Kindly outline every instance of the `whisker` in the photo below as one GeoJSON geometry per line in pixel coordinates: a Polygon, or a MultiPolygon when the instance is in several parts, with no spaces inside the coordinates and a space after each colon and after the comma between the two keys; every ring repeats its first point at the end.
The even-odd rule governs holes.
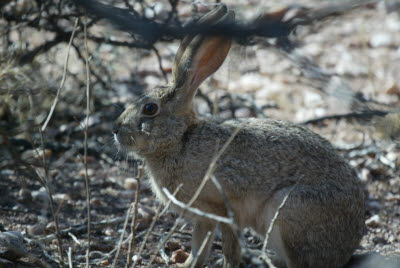
{"type": "Polygon", "coordinates": [[[113,143],[113,145],[109,147],[111,148],[115,148],[115,143],[112,142],[115,142],[113,137],[111,138],[109,138],[108,141],[100,146],[96,146],[95,150],[98,152],[103,152],[105,147],[111,145],[109,144],[113,143]]]}
{"type": "Polygon", "coordinates": [[[137,145],[136,141],[135,140],[131,135],[130,137],[133,142],[135,146],[136,145],[137,145]]]}

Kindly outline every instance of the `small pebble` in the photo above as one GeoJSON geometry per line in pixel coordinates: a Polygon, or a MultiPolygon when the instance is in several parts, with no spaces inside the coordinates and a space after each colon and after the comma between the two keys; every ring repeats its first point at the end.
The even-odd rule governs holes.
{"type": "Polygon", "coordinates": [[[134,255],[132,258],[132,260],[138,264],[141,264],[142,262],[142,257],[137,255],[134,255]]]}
{"type": "Polygon", "coordinates": [[[31,191],[29,189],[23,188],[19,190],[18,195],[18,201],[25,203],[26,202],[31,202],[31,191]]]}
{"type": "Polygon", "coordinates": [[[181,249],[177,250],[172,253],[171,261],[174,263],[184,263],[189,256],[190,255],[181,249]]]}
{"type": "Polygon", "coordinates": [[[392,42],[392,38],[390,34],[384,32],[380,32],[373,35],[372,36],[369,43],[374,48],[381,47],[385,47],[390,46],[392,42]]]}
{"type": "Polygon", "coordinates": [[[400,202],[400,194],[393,194],[389,192],[386,197],[386,200],[390,202],[400,202]]]}
{"type": "MultiPolygon", "coordinates": [[[[43,151],[42,149],[38,149],[36,150],[27,150],[22,153],[21,158],[26,161],[33,164],[38,165],[42,165],[43,161],[43,151]]],[[[46,159],[50,158],[52,154],[52,151],[49,149],[45,149],[45,153],[44,155],[46,159]]]]}
{"type": "Polygon", "coordinates": [[[27,228],[27,233],[31,235],[43,235],[45,233],[46,225],[43,223],[36,223],[38,224],[30,225],[27,228]]]}
{"type": "Polygon", "coordinates": [[[34,201],[41,201],[46,203],[50,200],[48,200],[48,196],[46,191],[44,187],[41,187],[40,189],[36,191],[32,191],[31,193],[31,197],[32,197],[34,201]]]}
{"type": "Polygon", "coordinates": [[[115,234],[115,231],[112,229],[108,227],[107,227],[104,232],[105,235],[107,236],[111,236],[115,234]]]}
{"type": "Polygon", "coordinates": [[[372,228],[376,228],[381,226],[382,224],[381,220],[379,216],[380,215],[375,215],[366,220],[366,225],[372,228]]]}
{"type": "MultiPolygon", "coordinates": [[[[94,170],[89,168],[88,167],[87,172],[88,176],[90,177],[94,175],[94,170]]],[[[84,168],[78,172],[78,175],[82,177],[85,177],[85,173],[86,171],[84,168]]]]}
{"type": "Polygon", "coordinates": [[[96,207],[98,207],[102,206],[102,201],[100,199],[96,198],[92,198],[90,201],[90,204],[96,207]]]}
{"type": "Polygon", "coordinates": [[[247,108],[240,108],[235,111],[235,116],[238,118],[247,118],[251,116],[250,110],[247,108]]]}
{"type": "Polygon", "coordinates": [[[393,83],[386,91],[387,94],[391,95],[395,95],[400,96],[400,87],[395,83],[393,83]]]}
{"type": "Polygon", "coordinates": [[[180,243],[178,241],[174,240],[171,240],[167,242],[165,247],[166,249],[171,251],[175,250],[180,249],[180,243]]]}
{"type": "MultiPolygon", "coordinates": [[[[54,233],[56,228],[55,227],[55,222],[53,221],[49,223],[48,223],[45,228],[47,234],[48,233],[54,233]]],[[[61,223],[59,223],[59,228],[60,230],[65,229],[68,227],[65,224],[61,223]]]]}
{"type": "Polygon", "coordinates": [[[378,210],[382,209],[382,205],[377,201],[370,201],[372,202],[368,202],[368,207],[372,209],[376,209],[378,210]]]}
{"type": "Polygon", "coordinates": [[[133,178],[126,178],[124,182],[124,188],[127,190],[132,190],[136,189],[137,185],[137,179],[133,178]]]}
{"type": "Polygon", "coordinates": [[[158,256],[156,258],[155,256],[154,263],[159,264],[165,264],[165,263],[164,259],[158,256]]]}

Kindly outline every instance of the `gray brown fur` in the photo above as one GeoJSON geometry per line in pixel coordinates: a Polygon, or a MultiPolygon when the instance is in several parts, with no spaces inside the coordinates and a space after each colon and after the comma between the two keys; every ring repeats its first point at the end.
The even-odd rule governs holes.
{"type": "MultiPolygon", "coordinates": [[[[197,36],[186,38],[178,53],[173,72],[174,81],[169,85],[155,89],[147,93],[121,115],[115,124],[114,131],[118,143],[126,149],[134,151],[145,158],[153,191],[163,202],[167,200],[161,189],[165,186],[171,193],[183,182],[182,188],[176,196],[179,201],[188,202],[194,194],[204,176],[217,149],[223,145],[237,127],[244,121],[244,126],[218,161],[215,173],[231,204],[238,224],[241,228],[251,227],[264,236],[271,220],[283,199],[301,177],[300,182],[292,192],[281,210],[270,236],[269,245],[287,267],[341,267],[346,263],[358,245],[364,231],[364,193],[355,172],[335,151],[329,142],[311,131],[291,123],[266,119],[229,120],[225,121],[214,118],[200,118],[194,113],[192,100],[197,88],[204,79],[217,70],[224,60],[230,45],[230,38],[197,36]],[[142,114],[143,106],[148,103],[156,103],[160,109],[153,117],[142,114]]],[[[227,216],[226,206],[219,192],[209,181],[193,205],[204,211],[227,216]]],[[[240,262],[240,247],[236,236],[230,226],[221,224],[223,245],[224,267],[238,267],[240,262]]],[[[191,255],[183,266],[189,267],[208,231],[214,231],[216,223],[208,219],[190,215],[194,223],[191,255]]],[[[205,17],[201,23],[214,22],[216,17],[232,19],[233,15],[221,6],[205,17]]],[[[206,262],[212,243],[211,238],[196,264],[199,268],[206,262]]]]}

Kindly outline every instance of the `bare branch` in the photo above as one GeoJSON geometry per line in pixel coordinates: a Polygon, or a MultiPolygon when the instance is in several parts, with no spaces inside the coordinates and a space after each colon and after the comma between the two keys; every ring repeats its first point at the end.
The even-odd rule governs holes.
{"type": "Polygon", "coordinates": [[[190,207],[186,204],[176,199],[167,189],[163,187],[162,189],[163,191],[166,195],[168,199],[172,201],[172,203],[178,206],[180,206],[179,207],[199,216],[205,217],[221,223],[232,224],[232,219],[220,216],[210,213],[205,212],[197,208],[190,207]]]}
{"type": "Polygon", "coordinates": [[[88,146],[88,129],[90,109],[90,80],[89,61],[89,57],[87,43],[87,20],[85,15],[84,24],[84,44],[85,52],[86,86],[86,113],[84,133],[84,156],[85,178],[86,197],[87,209],[87,217],[88,221],[87,225],[88,239],[88,245],[86,255],[86,267],[89,268],[90,266],[90,256],[91,234],[91,220],[90,201],[91,197],[90,188],[90,180],[88,174],[87,156],[88,146]]]}
{"type": "Polygon", "coordinates": [[[69,43],[67,47],[67,51],[66,53],[64,65],[63,76],[55,98],[53,104],[47,117],[41,129],[41,131],[45,131],[46,128],[51,118],[58,101],[60,94],[61,90],[64,86],[69,58],[69,53],[74,36],[77,28],[78,22],[78,17],[75,21],[74,26],[69,43]]]}
{"type": "Polygon", "coordinates": [[[137,184],[136,189],[135,200],[133,205],[134,209],[133,210],[133,214],[131,224],[131,238],[129,242],[128,252],[127,257],[127,262],[126,267],[128,268],[131,266],[132,262],[133,250],[135,239],[135,234],[137,221],[138,207],[140,195],[141,182],[143,173],[144,171],[144,166],[142,165],[138,167],[137,184]]]}

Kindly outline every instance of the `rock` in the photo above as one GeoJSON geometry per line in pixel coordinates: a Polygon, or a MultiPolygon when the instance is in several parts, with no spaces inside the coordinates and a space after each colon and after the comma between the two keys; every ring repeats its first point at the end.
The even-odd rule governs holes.
{"type": "Polygon", "coordinates": [[[321,105],[325,102],[324,101],[320,94],[315,92],[309,91],[305,91],[304,94],[304,104],[308,107],[316,107],[321,105]]]}
{"type": "Polygon", "coordinates": [[[361,180],[365,182],[372,179],[371,173],[369,169],[365,168],[362,168],[361,173],[361,180]]]}
{"type": "Polygon", "coordinates": [[[25,188],[21,188],[18,193],[18,201],[23,202],[21,203],[26,203],[31,202],[31,192],[30,190],[25,188]]]}
{"type": "Polygon", "coordinates": [[[7,231],[9,232],[0,233],[0,258],[1,258],[12,261],[28,255],[28,252],[23,243],[23,237],[21,233],[20,232],[12,231],[7,231]]]}
{"type": "Polygon", "coordinates": [[[174,263],[184,263],[189,256],[190,255],[181,249],[177,250],[172,253],[171,261],[174,263]]]}
{"type": "Polygon", "coordinates": [[[43,223],[36,223],[38,224],[30,225],[27,228],[27,233],[30,235],[43,235],[45,233],[46,225],[43,223]]]}
{"type": "Polygon", "coordinates": [[[400,204],[400,194],[393,194],[389,192],[386,197],[386,200],[390,202],[399,202],[400,204]]]}
{"type": "Polygon", "coordinates": [[[359,62],[358,63],[353,54],[347,52],[343,52],[338,60],[338,61],[335,67],[336,74],[343,75],[360,76],[369,74],[368,73],[368,69],[365,65],[359,62]]]}
{"type": "Polygon", "coordinates": [[[378,210],[382,209],[382,205],[377,201],[370,201],[372,202],[368,202],[368,207],[372,209],[376,209],[378,210]]]}
{"type": "Polygon", "coordinates": [[[240,108],[235,111],[235,117],[240,118],[247,118],[251,117],[251,114],[248,108],[240,108]]]}
{"type": "Polygon", "coordinates": [[[154,260],[154,263],[159,264],[165,264],[165,263],[164,259],[158,256],[156,256],[154,260]]]}
{"type": "MultiPolygon", "coordinates": [[[[87,173],[89,177],[93,176],[94,174],[94,170],[89,168],[88,167],[87,173]]],[[[85,168],[84,168],[78,172],[79,176],[84,177],[85,177],[85,168]]]]}
{"type": "Polygon", "coordinates": [[[386,93],[390,95],[396,95],[400,97],[400,87],[396,84],[398,83],[392,83],[390,87],[386,90],[386,93]]]}
{"type": "Polygon", "coordinates": [[[395,12],[400,10],[400,1],[398,0],[386,0],[385,2],[384,0],[385,8],[386,12],[388,13],[395,12]]]}
{"type": "Polygon", "coordinates": [[[171,251],[175,250],[180,249],[180,243],[178,241],[174,240],[171,240],[167,242],[165,246],[166,249],[171,251]]]}
{"type": "Polygon", "coordinates": [[[90,200],[90,204],[94,206],[94,207],[98,207],[103,206],[103,203],[101,199],[95,197],[90,200]]]}
{"type": "Polygon", "coordinates": [[[109,261],[108,260],[104,260],[99,264],[102,266],[109,266],[109,261]]]}
{"type": "Polygon", "coordinates": [[[142,262],[142,257],[137,255],[133,255],[132,258],[132,260],[138,264],[141,264],[142,262]]]}
{"type": "MultiPolygon", "coordinates": [[[[47,225],[45,229],[47,233],[55,233],[56,229],[55,226],[55,222],[53,221],[48,224],[47,225]]],[[[59,230],[62,230],[67,228],[67,226],[65,224],[61,223],[59,223],[59,230]]]]}
{"type": "Polygon", "coordinates": [[[372,228],[376,228],[381,226],[382,224],[381,220],[379,216],[380,215],[375,215],[366,220],[366,225],[372,228]]]}
{"type": "Polygon", "coordinates": [[[132,190],[136,189],[137,185],[137,179],[133,178],[126,178],[124,182],[124,188],[127,190],[132,190]]]}
{"type": "Polygon", "coordinates": [[[56,202],[63,202],[68,200],[71,198],[67,195],[69,194],[62,193],[59,193],[51,195],[53,196],[53,200],[56,202]]]}
{"type": "Polygon", "coordinates": [[[382,237],[373,237],[372,240],[375,244],[387,244],[387,241],[382,237]]]}
{"type": "Polygon", "coordinates": [[[44,187],[41,187],[40,189],[36,191],[32,191],[31,193],[31,197],[36,201],[48,202],[48,196],[46,191],[44,187]]]}
{"type": "MultiPolygon", "coordinates": [[[[27,150],[22,153],[21,158],[27,162],[33,164],[33,165],[42,166],[43,164],[43,150],[39,148],[36,150],[27,150]]],[[[47,159],[51,157],[52,155],[52,151],[49,149],[45,149],[44,154],[45,158],[47,159]]]]}
{"type": "Polygon", "coordinates": [[[105,235],[107,236],[111,236],[115,234],[115,232],[112,228],[108,227],[107,227],[104,232],[105,235]]]}
{"type": "Polygon", "coordinates": [[[375,48],[382,47],[387,47],[391,45],[392,43],[392,38],[390,34],[383,32],[373,34],[369,42],[371,46],[371,47],[375,48]]]}

